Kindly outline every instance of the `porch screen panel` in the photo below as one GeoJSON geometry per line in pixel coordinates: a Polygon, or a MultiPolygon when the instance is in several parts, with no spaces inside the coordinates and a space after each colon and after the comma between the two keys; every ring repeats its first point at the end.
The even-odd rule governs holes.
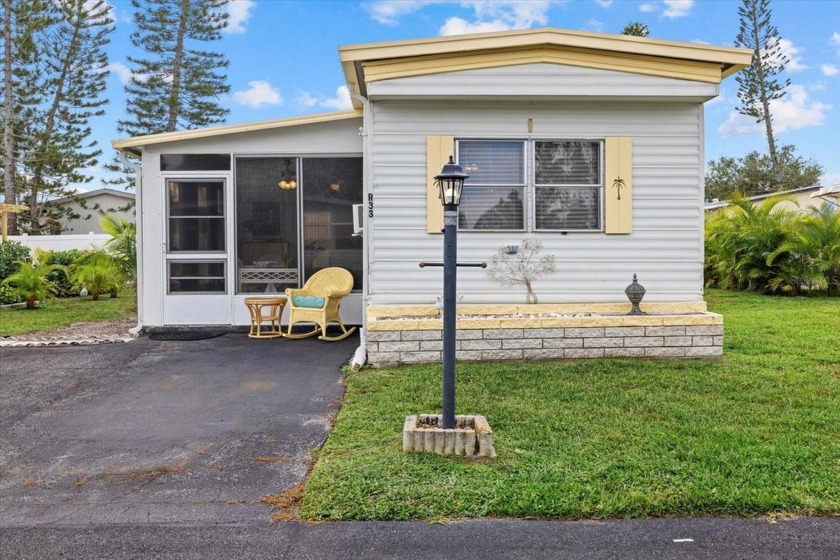
{"type": "Polygon", "coordinates": [[[304,271],[306,279],[318,270],[328,267],[340,267],[350,271],[354,279],[354,290],[362,289],[363,268],[362,251],[362,237],[353,237],[353,225],[352,204],[362,204],[363,190],[363,169],[361,157],[326,157],[322,158],[303,158],[302,165],[304,271]]]}
{"type": "Polygon", "coordinates": [[[212,180],[171,180],[167,182],[168,192],[168,253],[203,252],[225,252],[225,221],[224,182],[212,180]]]}
{"type": "Polygon", "coordinates": [[[248,293],[281,292],[288,287],[297,287],[299,278],[298,255],[298,226],[297,211],[298,189],[281,189],[278,184],[285,174],[298,175],[298,159],[281,157],[237,157],[235,161],[236,222],[237,240],[237,293],[248,293]]]}

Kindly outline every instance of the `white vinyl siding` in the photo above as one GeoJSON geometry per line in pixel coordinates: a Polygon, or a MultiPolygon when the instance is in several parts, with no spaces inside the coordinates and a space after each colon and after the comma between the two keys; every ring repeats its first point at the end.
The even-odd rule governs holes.
{"type": "Polygon", "coordinates": [[[422,97],[426,99],[445,96],[472,96],[485,98],[507,96],[562,97],[631,97],[680,98],[699,101],[708,100],[718,95],[718,84],[642,75],[625,72],[587,68],[546,63],[469,70],[379,81],[368,84],[368,91],[371,99],[377,100],[389,97],[422,97]]]}
{"type": "MultiPolygon", "coordinates": [[[[633,137],[633,232],[620,236],[585,233],[532,232],[460,232],[458,240],[458,261],[463,262],[488,261],[501,245],[518,244],[526,237],[543,240],[545,251],[556,255],[557,272],[538,280],[534,287],[543,302],[599,302],[626,301],[623,291],[637,272],[650,301],[694,301],[702,299],[702,106],[694,102],[565,101],[450,101],[379,101],[373,104],[371,193],[375,202],[375,216],[369,223],[370,305],[433,304],[442,290],[442,273],[435,269],[418,269],[419,260],[438,261],[442,254],[442,238],[426,233],[426,136],[443,135],[473,139],[543,139],[633,137]],[[529,118],[533,124],[533,134],[528,134],[529,118]]],[[[465,303],[524,303],[524,289],[505,288],[490,282],[482,269],[460,269],[457,288],[465,303]]]]}

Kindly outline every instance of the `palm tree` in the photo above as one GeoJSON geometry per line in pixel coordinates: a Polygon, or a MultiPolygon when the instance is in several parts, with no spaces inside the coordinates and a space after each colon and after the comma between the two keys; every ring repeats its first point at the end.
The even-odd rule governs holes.
{"type": "Polygon", "coordinates": [[[55,285],[48,277],[53,271],[61,271],[66,272],[66,268],[61,265],[54,265],[46,264],[48,253],[36,249],[33,261],[14,261],[20,267],[18,271],[6,278],[1,284],[11,286],[16,295],[25,301],[27,309],[34,309],[37,301],[42,301],[57,294],[57,289],[55,285]]]}
{"type": "Polygon", "coordinates": [[[120,287],[124,286],[126,280],[119,265],[111,255],[103,249],[94,249],[85,252],[71,267],[71,280],[78,289],[83,287],[87,289],[93,300],[99,300],[102,293],[110,293],[114,298],[120,287]]]}
{"type": "Polygon", "coordinates": [[[115,261],[124,276],[134,285],[136,279],[137,257],[136,232],[136,224],[123,217],[112,214],[105,214],[100,217],[100,224],[104,232],[110,235],[111,239],[105,243],[105,248],[115,261]]]}
{"type": "Polygon", "coordinates": [[[767,265],[779,264],[779,274],[769,282],[772,289],[798,295],[803,285],[810,289],[825,290],[830,296],[840,292],[838,285],[840,281],[840,213],[827,202],[820,207],[811,207],[810,211],[798,221],[798,226],[791,231],[786,240],[773,252],[767,258],[767,265]]]}
{"type": "Polygon", "coordinates": [[[743,289],[751,291],[775,291],[769,283],[777,275],[781,264],[768,259],[785,241],[794,228],[796,212],[776,206],[781,202],[793,200],[785,197],[773,197],[756,206],[741,195],[736,195],[729,201],[730,205],[709,218],[706,230],[706,263],[707,285],[715,284],[728,289],[743,289]]]}

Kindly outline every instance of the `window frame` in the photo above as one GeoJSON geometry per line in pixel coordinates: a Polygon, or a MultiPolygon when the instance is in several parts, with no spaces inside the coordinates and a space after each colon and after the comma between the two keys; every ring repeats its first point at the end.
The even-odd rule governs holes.
{"type": "Polygon", "coordinates": [[[227,179],[220,177],[210,177],[205,175],[183,176],[167,176],[162,176],[164,183],[165,210],[166,214],[165,242],[166,254],[179,256],[195,254],[206,255],[227,255],[228,249],[228,235],[227,230],[229,222],[227,179]],[[172,216],[171,199],[169,192],[170,183],[200,183],[203,182],[222,182],[222,214],[217,216],[188,215],[172,216]],[[171,219],[187,220],[208,219],[222,220],[223,241],[224,245],[223,249],[203,250],[172,250],[171,245],[171,219]]]}
{"type": "Polygon", "coordinates": [[[171,296],[192,295],[228,295],[228,266],[227,259],[200,259],[177,258],[166,260],[166,294],[171,296]],[[172,276],[171,268],[172,264],[222,264],[223,276],[172,276]],[[210,291],[206,290],[198,291],[192,291],[188,290],[180,291],[172,291],[171,284],[173,280],[189,280],[191,279],[209,279],[222,280],[224,287],[223,291],[210,291]]]}
{"type": "Polygon", "coordinates": [[[605,189],[605,138],[564,138],[548,137],[546,138],[531,138],[529,142],[531,146],[531,175],[529,179],[529,187],[531,187],[529,232],[587,233],[605,233],[605,203],[604,199],[605,189]],[[536,142],[584,142],[597,143],[599,151],[598,158],[599,184],[536,184],[536,142]],[[590,229],[550,229],[537,227],[537,192],[538,188],[566,188],[570,189],[595,188],[599,189],[598,208],[598,227],[590,229]]]}
{"type": "Polygon", "coordinates": [[[464,137],[466,138],[456,138],[456,159],[460,164],[461,151],[460,142],[483,142],[487,143],[498,142],[504,142],[508,143],[515,142],[522,145],[523,164],[521,182],[520,184],[505,183],[495,184],[482,184],[464,185],[462,189],[485,188],[516,188],[521,189],[523,214],[522,219],[522,228],[488,229],[482,229],[474,228],[464,229],[459,227],[459,231],[468,232],[529,232],[528,213],[529,182],[530,170],[529,151],[528,147],[529,139],[515,138],[503,138],[499,137],[487,138],[464,137]]]}
{"type": "MultiPolygon", "coordinates": [[[[524,172],[523,194],[523,229],[471,229],[459,228],[462,233],[521,232],[526,233],[604,233],[606,229],[605,198],[606,187],[605,182],[606,166],[606,137],[545,136],[524,138],[520,137],[508,138],[498,136],[488,137],[470,137],[456,138],[455,145],[456,162],[461,163],[460,143],[464,141],[475,142],[523,142],[524,157],[523,168],[524,172]],[[599,184],[550,184],[536,185],[536,142],[592,142],[598,144],[599,184]],[[537,228],[536,201],[537,188],[595,188],[599,190],[598,211],[598,228],[588,229],[549,229],[537,228]]],[[[463,189],[471,188],[514,187],[520,189],[520,185],[490,184],[464,186],[463,189]]]]}

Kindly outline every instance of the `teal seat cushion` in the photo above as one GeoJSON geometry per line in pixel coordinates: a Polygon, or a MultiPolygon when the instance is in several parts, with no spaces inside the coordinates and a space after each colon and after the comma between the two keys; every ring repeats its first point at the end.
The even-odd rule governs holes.
{"type": "Polygon", "coordinates": [[[325,302],[325,298],[316,296],[293,296],[292,299],[293,305],[297,307],[310,308],[323,308],[325,302]]]}

